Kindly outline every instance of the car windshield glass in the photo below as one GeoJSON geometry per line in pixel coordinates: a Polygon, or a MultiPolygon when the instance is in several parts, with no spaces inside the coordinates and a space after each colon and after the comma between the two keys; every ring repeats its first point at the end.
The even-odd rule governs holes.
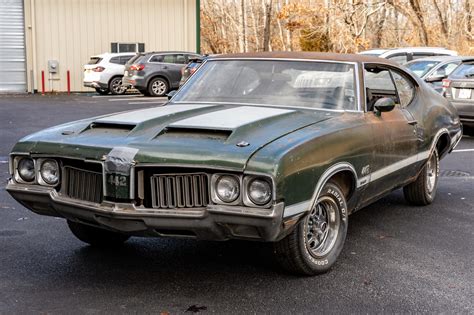
{"type": "Polygon", "coordinates": [[[474,63],[465,63],[463,64],[462,64],[452,73],[450,77],[458,79],[462,79],[467,78],[474,79],[474,63]]]}
{"type": "Polygon", "coordinates": [[[211,60],[201,66],[193,77],[189,81],[173,98],[173,102],[216,103],[236,103],[250,105],[294,106],[321,109],[344,110],[357,110],[357,104],[355,94],[355,64],[332,62],[272,60],[211,60]]]}
{"type": "Polygon", "coordinates": [[[419,77],[422,77],[430,71],[435,66],[440,63],[437,61],[417,61],[404,65],[408,68],[413,72],[419,77]]]}

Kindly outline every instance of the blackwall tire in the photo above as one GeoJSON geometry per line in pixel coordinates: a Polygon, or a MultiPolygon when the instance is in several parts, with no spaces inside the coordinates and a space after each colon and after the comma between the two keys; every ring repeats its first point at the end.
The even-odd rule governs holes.
{"type": "Polygon", "coordinates": [[[404,196],[408,203],[418,206],[423,206],[431,204],[435,198],[438,184],[439,176],[439,156],[437,150],[434,150],[430,157],[415,181],[407,185],[403,188],[404,196]]]}
{"type": "Polygon", "coordinates": [[[311,276],[329,271],[334,264],[343,248],[347,232],[348,222],[347,204],[344,196],[341,190],[336,184],[329,182],[323,188],[316,203],[308,215],[295,228],[288,236],[278,242],[274,243],[274,254],[276,259],[284,269],[294,274],[311,276]]]}
{"type": "Polygon", "coordinates": [[[74,236],[80,240],[92,246],[99,247],[116,247],[121,245],[128,240],[130,236],[123,234],[98,228],[80,223],[74,222],[68,220],[67,222],[70,229],[74,236]]]}

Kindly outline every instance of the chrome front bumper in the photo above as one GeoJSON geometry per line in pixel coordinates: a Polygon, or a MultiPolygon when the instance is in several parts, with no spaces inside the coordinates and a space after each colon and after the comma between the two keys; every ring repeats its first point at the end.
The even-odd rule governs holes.
{"type": "Polygon", "coordinates": [[[19,184],[10,180],[6,189],[17,201],[34,212],[39,214],[65,218],[69,220],[103,228],[139,236],[153,236],[192,237],[200,239],[215,240],[242,239],[268,241],[276,241],[287,235],[298,221],[298,218],[287,218],[283,223],[284,202],[277,203],[268,209],[254,208],[235,206],[209,205],[205,208],[193,209],[150,209],[137,207],[132,204],[116,203],[105,201],[99,204],[77,200],[65,197],[52,188],[33,185],[19,184]]]}

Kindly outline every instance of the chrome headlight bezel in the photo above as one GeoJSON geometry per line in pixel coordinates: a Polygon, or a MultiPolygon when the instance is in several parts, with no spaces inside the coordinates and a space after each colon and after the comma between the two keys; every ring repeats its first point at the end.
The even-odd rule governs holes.
{"type": "Polygon", "coordinates": [[[36,170],[36,160],[27,155],[18,155],[20,156],[15,156],[13,160],[13,169],[15,182],[23,184],[35,184],[36,182],[37,177],[36,170]],[[32,161],[33,163],[33,179],[31,180],[27,180],[23,178],[20,174],[20,172],[19,168],[20,164],[23,159],[28,159],[32,161]]]}
{"type": "Polygon", "coordinates": [[[223,173],[217,173],[212,175],[211,180],[211,197],[212,201],[216,204],[227,205],[237,205],[241,204],[242,196],[242,182],[241,177],[233,174],[223,173]],[[236,199],[230,202],[227,202],[221,199],[221,198],[217,192],[217,187],[218,181],[227,176],[235,179],[238,185],[239,193],[236,199]]]}
{"type": "Polygon", "coordinates": [[[275,191],[272,179],[268,177],[264,176],[255,175],[244,176],[243,183],[243,201],[244,205],[251,207],[268,208],[271,204],[274,199],[275,191]],[[268,185],[270,189],[270,196],[268,201],[264,203],[260,204],[255,202],[250,196],[250,190],[249,192],[250,185],[256,180],[265,181],[268,185]]]}
{"type": "Polygon", "coordinates": [[[36,177],[39,184],[45,186],[55,187],[60,184],[61,176],[61,170],[58,161],[52,158],[41,158],[37,159],[37,173],[36,177]],[[57,174],[57,180],[54,182],[48,182],[43,174],[43,165],[47,162],[54,162],[52,163],[56,166],[57,174]]]}

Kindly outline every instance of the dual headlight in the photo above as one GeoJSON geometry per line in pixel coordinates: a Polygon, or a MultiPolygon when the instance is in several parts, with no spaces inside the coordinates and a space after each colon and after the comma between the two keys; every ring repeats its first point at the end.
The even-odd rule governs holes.
{"type": "Polygon", "coordinates": [[[242,182],[240,177],[234,175],[220,174],[213,175],[212,181],[213,187],[213,198],[215,203],[234,205],[238,204],[242,201],[246,206],[266,206],[271,200],[273,195],[272,192],[272,185],[270,180],[263,177],[245,176],[242,182]]]}
{"type": "Polygon", "coordinates": [[[17,182],[24,183],[32,183],[36,182],[40,184],[50,186],[56,186],[59,182],[59,175],[60,173],[59,166],[56,160],[50,159],[40,159],[34,160],[29,157],[16,157],[14,161],[15,169],[15,178],[17,182]]]}

